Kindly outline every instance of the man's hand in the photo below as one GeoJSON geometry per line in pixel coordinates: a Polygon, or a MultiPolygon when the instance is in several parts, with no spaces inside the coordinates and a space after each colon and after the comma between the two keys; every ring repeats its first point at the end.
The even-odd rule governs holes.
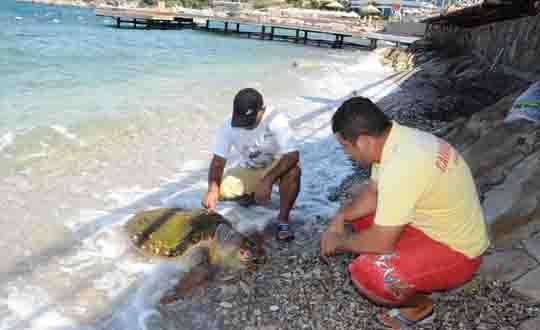
{"type": "Polygon", "coordinates": [[[270,202],[272,189],[273,182],[266,178],[262,178],[258,183],[255,192],[255,201],[258,203],[262,204],[270,202]]]}
{"type": "Polygon", "coordinates": [[[321,248],[321,255],[327,257],[325,256],[330,256],[335,255],[338,250],[339,246],[341,243],[343,236],[343,235],[330,231],[325,231],[321,236],[321,244],[320,242],[321,248]]]}
{"type": "Polygon", "coordinates": [[[340,212],[338,212],[332,219],[328,228],[326,231],[329,232],[333,232],[339,234],[344,234],[345,231],[344,226],[345,220],[344,215],[340,212]]]}
{"type": "Polygon", "coordinates": [[[202,202],[203,206],[209,210],[213,211],[216,207],[219,195],[219,192],[215,190],[209,190],[205,195],[202,202]]]}

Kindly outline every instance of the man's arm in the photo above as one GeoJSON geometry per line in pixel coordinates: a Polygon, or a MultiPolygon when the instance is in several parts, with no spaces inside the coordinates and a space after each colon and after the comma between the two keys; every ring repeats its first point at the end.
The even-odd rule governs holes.
{"type": "Polygon", "coordinates": [[[210,210],[214,210],[216,206],[219,196],[219,191],[224,169],[226,163],[226,159],[216,155],[214,155],[210,165],[208,177],[208,190],[204,197],[202,202],[203,206],[210,210]]]}
{"type": "Polygon", "coordinates": [[[345,221],[352,221],[365,216],[375,213],[377,205],[377,187],[375,183],[370,179],[366,188],[360,195],[353,199],[353,201],[342,209],[336,214],[335,218],[341,218],[345,221]]]}
{"type": "Polygon", "coordinates": [[[346,234],[341,236],[338,242],[338,250],[356,253],[372,253],[385,254],[394,252],[395,245],[399,238],[405,226],[382,226],[374,224],[368,228],[358,233],[346,234]]]}
{"type": "Polygon", "coordinates": [[[277,180],[291,169],[298,164],[299,160],[299,151],[293,151],[282,155],[277,164],[272,167],[270,171],[267,172],[263,178],[263,180],[267,180],[274,184],[277,180]]]}
{"type": "Polygon", "coordinates": [[[321,238],[321,255],[326,256],[333,255],[338,251],[351,252],[359,254],[362,253],[388,254],[394,252],[395,246],[405,226],[385,226],[373,225],[358,233],[350,234],[328,231],[324,233],[321,238]]]}
{"type": "Polygon", "coordinates": [[[216,155],[214,155],[211,162],[209,170],[208,179],[208,191],[214,191],[219,192],[219,187],[220,187],[223,174],[226,163],[226,159],[216,155]]]}

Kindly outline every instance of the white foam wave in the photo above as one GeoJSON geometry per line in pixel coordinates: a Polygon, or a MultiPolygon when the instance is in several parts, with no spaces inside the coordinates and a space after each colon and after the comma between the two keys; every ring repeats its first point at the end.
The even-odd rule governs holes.
{"type": "Polygon", "coordinates": [[[51,128],[66,138],[70,140],[74,141],[83,147],[86,146],[86,143],[80,139],[78,137],[76,134],[72,133],[66,128],[62,126],[58,125],[52,125],[51,128]]]}
{"type": "Polygon", "coordinates": [[[21,157],[22,162],[23,161],[27,161],[31,160],[36,159],[47,157],[47,153],[46,151],[42,151],[40,152],[33,153],[23,156],[25,157],[21,157]]]}
{"type": "Polygon", "coordinates": [[[101,277],[93,281],[94,287],[97,289],[105,292],[109,299],[113,299],[118,297],[122,294],[129,288],[130,284],[126,279],[127,274],[119,269],[115,269],[106,273],[101,277]]]}
{"type": "Polygon", "coordinates": [[[9,133],[6,133],[0,137],[0,152],[5,148],[13,143],[15,139],[15,135],[11,132],[7,132],[9,133]]]}
{"type": "Polygon", "coordinates": [[[120,208],[134,203],[139,200],[141,200],[146,196],[158,190],[156,189],[142,189],[139,185],[135,185],[134,187],[128,188],[117,189],[109,193],[105,196],[105,200],[108,202],[111,207],[116,208],[120,208]]]}
{"type": "Polygon", "coordinates": [[[63,315],[58,311],[54,310],[48,310],[41,314],[31,321],[29,330],[40,330],[44,329],[51,330],[81,330],[79,324],[73,320],[63,315]]]}
{"type": "Polygon", "coordinates": [[[39,287],[29,286],[18,287],[12,286],[8,288],[8,295],[6,300],[6,304],[9,310],[16,316],[21,319],[27,319],[33,316],[34,312],[40,308],[46,306],[49,302],[49,298],[45,291],[39,287]]]}
{"type": "MultiPolygon", "coordinates": [[[[155,189],[144,189],[139,186],[117,189],[100,196],[113,211],[95,210],[81,210],[78,216],[64,223],[74,232],[80,243],[72,255],[61,260],[60,267],[71,280],[83,273],[90,273],[94,277],[84,280],[94,285],[91,289],[104,292],[107,298],[113,301],[120,296],[129,295],[129,300],[122,305],[114,305],[110,323],[117,329],[147,329],[150,318],[161,316],[157,307],[160,297],[176,283],[193,265],[170,262],[153,263],[149,260],[134,257],[121,227],[135,212],[156,207],[172,207],[199,208],[206,184],[208,160],[183,163],[175,177],[167,180],[165,184],[155,189]],[[138,279],[134,285],[127,278],[138,279]]],[[[386,80],[372,87],[368,84],[384,77],[384,73],[373,68],[373,59],[368,57],[356,66],[344,68],[331,64],[337,70],[329,70],[323,78],[312,83],[314,94],[310,101],[300,97],[281,101],[280,107],[295,121],[301,123],[296,129],[300,145],[303,168],[302,189],[292,216],[293,221],[308,221],[314,215],[331,216],[338,206],[327,201],[325,194],[329,189],[338,185],[351,171],[350,165],[341,149],[334,139],[329,124],[333,109],[353,93],[382,96],[392,84],[386,80]],[[361,82],[357,79],[345,79],[343,74],[357,74],[371,71],[376,78],[361,82]],[[329,101],[324,104],[316,101],[317,97],[329,101]]],[[[260,230],[276,219],[278,212],[277,195],[269,207],[256,207],[244,208],[232,203],[219,203],[218,211],[233,222],[240,231],[260,230]]],[[[45,292],[38,288],[30,288],[24,295],[19,292],[11,294],[7,301],[13,314],[16,319],[30,316],[44,304],[52,303],[45,292]]],[[[77,325],[54,308],[49,308],[33,325],[48,329],[61,328],[69,329],[77,325]]],[[[70,140],[79,141],[77,136],[61,126],[56,125],[52,128],[70,140]]]]}
{"type": "Polygon", "coordinates": [[[63,315],[52,302],[46,291],[39,287],[27,285],[8,286],[8,295],[4,302],[7,308],[9,315],[0,322],[0,329],[13,329],[13,326],[24,324],[26,329],[31,330],[40,330],[44,329],[59,330],[71,330],[80,329],[77,322],[63,315]]]}
{"type": "Polygon", "coordinates": [[[179,279],[190,269],[185,266],[171,261],[164,261],[147,268],[139,282],[140,284],[132,298],[124,305],[117,309],[115,313],[107,323],[115,328],[141,330],[151,329],[148,324],[151,317],[155,317],[160,318],[161,316],[157,308],[161,297],[176,284],[179,279]]]}
{"type": "Polygon", "coordinates": [[[128,244],[124,234],[121,227],[117,225],[112,228],[105,228],[96,234],[91,244],[99,253],[103,258],[112,259],[117,259],[121,257],[128,249],[128,244]]]}
{"type": "Polygon", "coordinates": [[[105,211],[99,210],[92,210],[82,209],[77,216],[64,222],[64,225],[70,229],[74,232],[78,231],[83,225],[89,224],[93,222],[97,219],[107,216],[109,213],[105,211]]]}

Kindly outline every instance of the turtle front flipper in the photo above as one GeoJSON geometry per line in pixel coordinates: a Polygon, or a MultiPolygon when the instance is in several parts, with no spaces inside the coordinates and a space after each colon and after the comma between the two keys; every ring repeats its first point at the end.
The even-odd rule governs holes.
{"type": "Polygon", "coordinates": [[[212,271],[209,264],[204,265],[200,265],[196,267],[179,280],[175,286],[173,292],[169,294],[165,294],[160,300],[161,305],[165,305],[170,304],[175,302],[189,293],[193,289],[202,285],[210,280],[212,276],[212,271]]]}

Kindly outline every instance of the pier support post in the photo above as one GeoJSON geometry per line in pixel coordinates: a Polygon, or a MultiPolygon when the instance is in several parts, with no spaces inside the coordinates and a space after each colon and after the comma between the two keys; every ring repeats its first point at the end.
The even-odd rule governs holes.
{"type": "Polygon", "coordinates": [[[275,29],[272,25],[270,35],[270,40],[273,40],[274,38],[274,33],[275,29]]]}
{"type": "Polygon", "coordinates": [[[121,21],[120,18],[117,18],[116,21],[117,28],[120,28],[121,21]]]}
{"type": "Polygon", "coordinates": [[[370,49],[373,50],[377,48],[377,39],[370,39],[370,49]]]}
{"type": "Polygon", "coordinates": [[[210,19],[209,21],[207,18],[206,22],[206,26],[205,24],[206,30],[209,30],[210,19]]]}
{"type": "Polygon", "coordinates": [[[236,23],[236,32],[239,33],[240,33],[240,23],[236,23]]]}
{"type": "Polygon", "coordinates": [[[266,28],[263,24],[262,28],[261,39],[265,40],[264,39],[265,37],[265,32],[266,28]]]}
{"type": "Polygon", "coordinates": [[[308,36],[308,31],[304,31],[304,44],[307,44],[308,36]]]}
{"type": "Polygon", "coordinates": [[[224,25],[224,32],[227,33],[228,33],[228,28],[229,22],[225,22],[224,25]]]}
{"type": "Polygon", "coordinates": [[[299,32],[300,32],[297,28],[296,32],[295,43],[298,43],[299,41],[299,32]]]}

